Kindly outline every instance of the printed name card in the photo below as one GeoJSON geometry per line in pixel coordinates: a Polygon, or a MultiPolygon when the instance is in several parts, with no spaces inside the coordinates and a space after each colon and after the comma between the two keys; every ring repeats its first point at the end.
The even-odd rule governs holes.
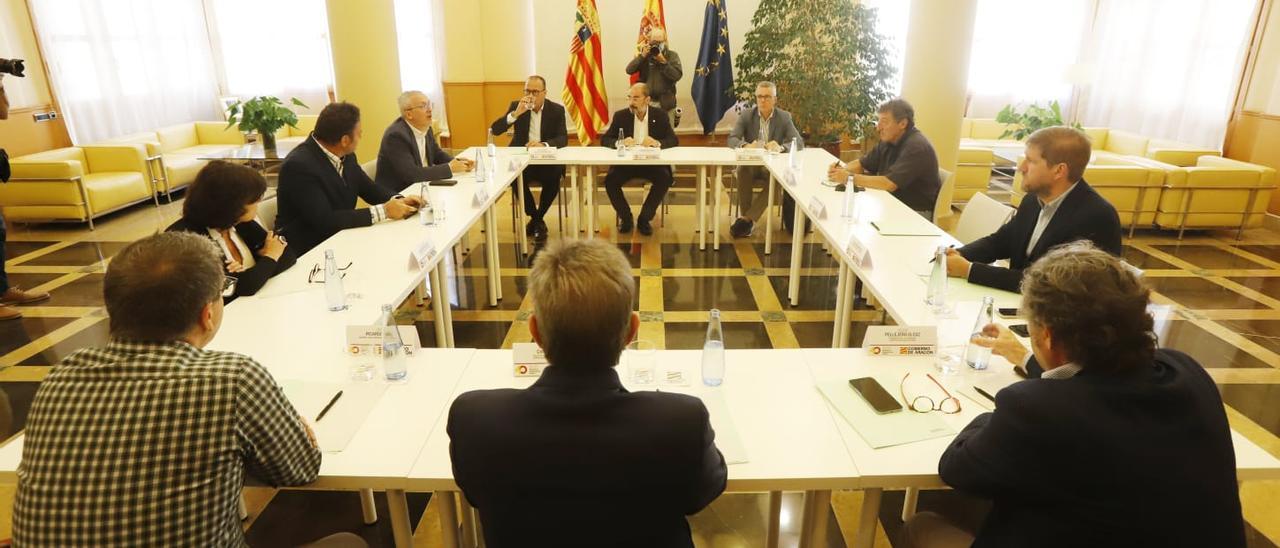
{"type": "Polygon", "coordinates": [[[813,196],[809,201],[808,206],[808,210],[815,220],[821,220],[827,218],[827,208],[823,201],[817,196],[813,196]]]}
{"type": "Polygon", "coordinates": [[[511,157],[508,164],[508,171],[517,171],[520,169],[520,165],[515,157],[511,157]]]}
{"type": "MultiPolygon", "coordinates": [[[[381,356],[383,330],[383,326],[355,325],[349,325],[346,329],[346,347],[349,354],[356,356],[381,356]]],[[[412,325],[396,325],[397,329],[400,335],[407,356],[413,356],[415,350],[421,345],[416,327],[412,325]]]]}
{"type": "Polygon", "coordinates": [[[473,207],[485,207],[489,199],[488,189],[487,191],[487,185],[481,184],[477,187],[473,200],[473,207]]]}
{"type": "Polygon", "coordinates": [[[651,160],[658,159],[660,154],[660,148],[637,146],[631,150],[633,159],[638,160],[651,160]]]}
{"type": "Polygon", "coordinates": [[[736,159],[740,161],[755,160],[762,160],[764,153],[764,149],[756,148],[740,148],[735,149],[736,159]]]}
{"type": "Polygon", "coordinates": [[[792,169],[788,169],[784,175],[783,180],[787,185],[792,187],[796,186],[798,181],[799,177],[796,170],[792,169]]]}
{"type": "Polygon", "coordinates": [[[853,262],[865,268],[871,268],[871,259],[867,245],[862,240],[856,232],[850,234],[846,249],[848,253],[852,258],[853,262]]]}
{"type": "Polygon", "coordinates": [[[418,270],[425,269],[431,260],[435,258],[437,251],[434,244],[430,238],[427,238],[414,247],[411,251],[408,263],[410,270],[418,270]]]}
{"type": "Polygon", "coordinates": [[[515,377],[539,377],[548,363],[542,349],[535,343],[513,343],[512,350],[514,373],[515,377]]]}
{"type": "Polygon", "coordinates": [[[547,146],[545,147],[528,148],[531,159],[544,160],[555,159],[557,156],[557,149],[554,147],[547,146]]]}
{"type": "Polygon", "coordinates": [[[931,356],[936,354],[937,338],[937,326],[869,326],[862,345],[871,356],[931,356]]]}

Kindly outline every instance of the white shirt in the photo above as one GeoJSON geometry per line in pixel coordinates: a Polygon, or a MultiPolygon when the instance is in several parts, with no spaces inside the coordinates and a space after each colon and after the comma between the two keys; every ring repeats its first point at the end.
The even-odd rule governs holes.
{"type": "MultiPolygon", "coordinates": [[[[542,142],[541,137],[541,110],[529,110],[530,118],[530,122],[527,139],[528,143],[542,142]]],[[[515,123],[516,119],[514,112],[507,114],[507,123],[510,125],[515,123]]]]}
{"type": "MultiPolygon", "coordinates": [[[[1042,379],[1050,379],[1061,380],[1073,377],[1081,371],[1082,367],[1072,362],[1068,362],[1058,367],[1043,371],[1041,375],[1042,379]]],[[[1034,356],[1032,352],[1028,351],[1024,357],[1020,366],[1024,374],[1030,361],[1034,356]]]]}
{"type": "Polygon", "coordinates": [[[1073,183],[1068,189],[1059,196],[1048,203],[1041,203],[1041,211],[1025,252],[1029,256],[1039,240],[1047,226],[1050,222],[1066,196],[1076,187],[1078,183],[1073,183]]]}
{"type": "Polygon", "coordinates": [[[637,146],[641,146],[644,140],[648,137],[647,128],[648,124],[647,115],[647,108],[643,113],[637,114],[634,121],[633,134],[633,140],[637,146]]]}
{"type": "MultiPolygon", "coordinates": [[[[322,144],[316,141],[316,143],[331,163],[341,178],[343,175],[343,160],[331,152],[322,144]]],[[[375,224],[388,219],[383,205],[375,205],[369,208],[371,216],[371,222],[375,224]]]]}
{"type": "Polygon", "coordinates": [[[430,159],[427,154],[427,141],[428,137],[426,132],[420,131],[409,123],[409,126],[414,136],[418,152],[423,166],[425,167],[430,166],[430,159]]]}
{"type": "MultiPolygon", "coordinates": [[[[245,269],[249,269],[255,266],[256,262],[251,251],[235,229],[234,228],[228,231],[230,238],[237,249],[242,259],[241,264],[245,269]]],[[[208,228],[208,232],[218,245],[222,252],[227,262],[233,260],[234,256],[226,243],[226,240],[218,229],[208,228]]]]}
{"type": "Polygon", "coordinates": [[[759,127],[759,139],[762,144],[766,144],[769,142],[770,126],[773,114],[775,114],[772,111],[768,118],[761,116],[759,127]]]}

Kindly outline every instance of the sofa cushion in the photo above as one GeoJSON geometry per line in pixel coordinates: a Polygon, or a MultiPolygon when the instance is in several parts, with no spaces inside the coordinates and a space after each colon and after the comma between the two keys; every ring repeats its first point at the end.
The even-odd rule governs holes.
{"type": "Polygon", "coordinates": [[[162,152],[167,153],[198,145],[199,141],[197,135],[194,124],[190,123],[185,123],[161,128],[156,131],[157,137],[160,144],[162,152]]]}
{"type": "Polygon", "coordinates": [[[127,172],[88,173],[83,179],[88,195],[91,208],[95,215],[122,205],[143,199],[148,198],[151,193],[149,185],[141,173],[127,172]]]}
{"type": "Polygon", "coordinates": [[[168,190],[179,188],[192,183],[198,173],[209,161],[201,160],[194,156],[175,154],[170,154],[164,156],[164,162],[168,184],[168,190]]]}
{"type": "Polygon", "coordinates": [[[1112,129],[1108,131],[1107,141],[1105,146],[1101,148],[1107,151],[1123,155],[1144,156],[1149,138],[1130,132],[1112,129]]]}

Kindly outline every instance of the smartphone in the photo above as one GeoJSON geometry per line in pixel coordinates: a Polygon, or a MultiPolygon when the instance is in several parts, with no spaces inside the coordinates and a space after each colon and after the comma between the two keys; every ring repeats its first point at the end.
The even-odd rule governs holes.
{"type": "Polygon", "coordinates": [[[886,391],[880,383],[870,376],[848,380],[850,385],[878,414],[887,414],[901,411],[903,407],[890,393],[886,391]]]}
{"type": "Polygon", "coordinates": [[[429,182],[431,186],[453,186],[457,184],[457,180],[451,179],[447,179],[443,180],[437,180],[429,182]]]}
{"type": "Polygon", "coordinates": [[[998,308],[997,311],[998,316],[1002,318],[1011,318],[1019,316],[1019,312],[1018,308],[1014,307],[1015,308],[998,308]]]}
{"type": "Polygon", "coordinates": [[[1028,338],[1030,335],[1026,324],[1017,324],[1009,326],[1010,331],[1021,337],[1028,338]]]}

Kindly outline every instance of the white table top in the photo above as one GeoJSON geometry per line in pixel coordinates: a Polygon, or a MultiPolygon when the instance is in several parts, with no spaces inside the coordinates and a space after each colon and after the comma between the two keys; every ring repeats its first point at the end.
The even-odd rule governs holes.
{"type": "Polygon", "coordinates": [[[660,150],[658,158],[638,160],[629,152],[623,157],[619,157],[616,150],[599,146],[572,146],[557,149],[555,159],[532,158],[524,147],[498,147],[499,151],[507,151],[514,156],[526,158],[531,165],[572,165],[595,166],[630,165],[701,165],[718,166],[763,165],[763,160],[739,160],[733,149],[725,147],[679,146],[660,150]]]}

